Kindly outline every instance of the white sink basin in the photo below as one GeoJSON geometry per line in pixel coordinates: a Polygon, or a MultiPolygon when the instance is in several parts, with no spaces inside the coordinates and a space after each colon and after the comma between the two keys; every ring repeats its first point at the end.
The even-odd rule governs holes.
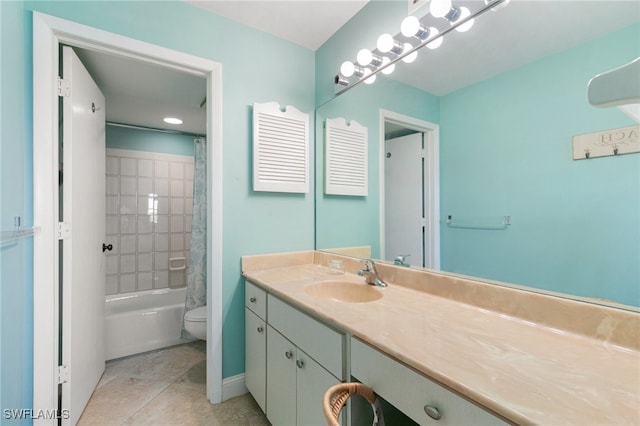
{"type": "Polygon", "coordinates": [[[382,292],[378,289],[364,283],[358,283],[351,281],[321,281],[306,286],[304,291],[308,294],[315,297],[335,300],[348,303],[359,303],[375,301],[383,297],[382,292]]]}

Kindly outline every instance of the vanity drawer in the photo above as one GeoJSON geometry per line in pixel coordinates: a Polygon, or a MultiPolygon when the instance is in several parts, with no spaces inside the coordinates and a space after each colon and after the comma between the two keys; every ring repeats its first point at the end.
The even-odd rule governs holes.
{"type": "Polygon", "coordinates": [[[250,282],[246,280],[245,289],[245,306],[248,308],[261,318],[266,320],[266,309],[267,293],[250,282]]]}
{"type": "Polygon", "coordinates": [[[351,375],[361,382],[367,384],[379,395],[421,425],[507,425],[503,421],[473,404],[449,391],[432,381],[356,339],[351,338],[351,375]],[[440,414],[439,421],[427,416],[427,410],[433,415],[440,414]]]}
{"type": "Polygon", "coordinates": [[[343,381],[344,377],[344,368],[343,355],[345,338],[342,334],[301,312],[271,295],[268,295],[268,320],[269,324],[290,340],[337,378],[343,381]]]}

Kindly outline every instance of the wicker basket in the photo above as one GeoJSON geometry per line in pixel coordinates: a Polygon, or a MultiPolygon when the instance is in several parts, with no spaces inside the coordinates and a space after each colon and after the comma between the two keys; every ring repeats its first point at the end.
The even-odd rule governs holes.
{"type": "Polygon", "coordinates": [[[352,383],[341,383],[333,386],[326,391],[323,398],[323,410],[329,426],[340,426],[338,420],[343,407],[351,396],[356,395],[361,395],[371,404],[374,415],[373,426],[385,424],[381,419],[382,415],[377,401],[377,397],[373,390],[368,386],[361,383],[354,382],[352,383]]]}

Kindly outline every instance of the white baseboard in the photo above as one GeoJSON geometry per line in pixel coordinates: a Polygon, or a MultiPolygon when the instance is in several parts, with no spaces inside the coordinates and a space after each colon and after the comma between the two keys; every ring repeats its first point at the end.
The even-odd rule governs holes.
{"type": "Polygon", "coordinates": [[[244,373],[223,379],[222,390],[222,401],[225,401],[235,397],[243,395],[249,392],[245,385],[245,377],[244,373]]]}

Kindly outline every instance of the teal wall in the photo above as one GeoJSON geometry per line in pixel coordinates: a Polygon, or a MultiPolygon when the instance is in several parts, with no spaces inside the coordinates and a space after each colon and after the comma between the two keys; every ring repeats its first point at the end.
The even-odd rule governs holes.
{"type": "MultiPolygon", "coordinates": [[[[31,29],[28,15],[24,10],[21,2],[4,2],[0,3],[0,94],[0,230],[12,230],[14,216],[21,216],[23,225],[33,225],[32,176],[31,86],[31,29]]],[[[32,308],[33,286],[33,247],[31,239],[22,239],[14,243],[0,245],[0,396],[1,408],[30,408],[32,400],[33,361],[32,308]]]]}
{"type": "Polygon", "coordinates": [[[615,108],[599,109],[588,105],[586,90],[588,82],[593,76],[624,64],[640,56],[640,25],[636,24],[606,36],[455,92],[441,98],[441,216],[453,215],[461,220],[497,223],[503,215],[510,215],[513,223],[507,231],[494,231],[441,228],[442,269],[578,295],[604,298],[635,306],[640,306],[640,267],[638,261],[640,243],[640,154],[635,154],[576,161],[572,160],[572,136],[633,125],[634,121],[615,108]]]}
{"type": "MultiPolygon", "coordinates": [[[[32,179],[32,165],[31,158],[33,151],[31,144],[25,142],[31,140],[31,56],[23,47],[23,43],[31,43],[31,26],[20,2],[0,2],[0,27],[2,31],[0,54],[0,94],[0,172],[0,229],[9,230],[13,228],[13,217],[20,216],[24,225],[29,226],[33,224],[32,179]],[[16,36],[7,38],[7,34],[16,36]]],[[[31,408],[33,373],[33,303],[33,245],[31,239],[21,239],[16,242],[0,245],[0,376],[2,380],[0,386],[1,408],[31,408]]]]}
{"type": "Polygon", "coordinates": [[[177,155],[192,156],[195,154],[194,149],[194,137],[190,136],[140,129],[112,126],[107,124],[106,129],[106,147],[116,149],[128,149],[133,150],[177,155]]]}
{"type": "MultiPolygon", "coordinates": [[[[245,254],[314,249],[314,194],[253,193],[251,179],[251,105],[255,102],[276,101],[312,114],[314,106],[314,52],[283,40],[233,22],[180,1],[139,2],[107,1],[1,2],[2,13],[2,138],[0,147],[2,154],[2,229],[11,228],[13,216],[21,215],[26,224],[32,224],[32,82],[31,11],[34,10],[222,63],[223,135],[223,329],[223,376],[228,377],[244,372],[244,290],[240,270],[240,257],[245,254]]],[[[1,338],[2,408],[30,408],[32,399],[33,279],[31,275],[33,256],[30,242],[24,241],[17,246],[2,250],[1,338]]]]}

